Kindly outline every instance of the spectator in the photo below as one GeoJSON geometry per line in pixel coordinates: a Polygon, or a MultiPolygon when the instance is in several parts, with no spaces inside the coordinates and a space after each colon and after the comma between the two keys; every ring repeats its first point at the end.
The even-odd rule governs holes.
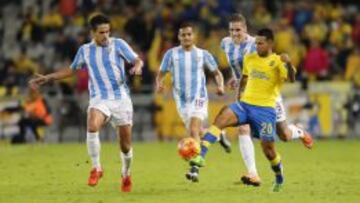
{"type": "Polygon", "coordinates": [[[62,17],[58,11],[57,6],[53,6],[55,7],[51,8],[49,12],[43,16],[42,21],[42,25],[46,30],[50,31],[54,31],[58,30],[63,27],[64,23],[63,17],[62,17]]]}
{"type": "Polygon", "coordinates": [[[351,46],[350,44],[352,28],[350,24],[346,22],[341,18],[340,18],[333,22],[332,22],[331,26],[330,43],[334,45],[336,48],[341,49],[346,47],[351,46]]]}
{"type": "Polygon", "coordinates": [[[294,4],[290,2],[286,2],[285,1],[284,6],[282,10],[282,14],[281,15],[282,19],[286,19],[289,24],[293,24],[293,22],[295,14],[294,4]]]}
{"type": "Polygon", "coordinates": [[[312,13],[311,6],[309,2],[301,1],[299,1],[296,6],[297,9],[296,10],[295,15],[293,20],[294,28],[298,34],[302,32],[305,25],[310,21],[312,17],[312,13]]]}
{"type": "Polygon", "coordinates": [[[289,25],[288,20],[285,18],[284,18],[279,21],[278,26],[277,34],[275,36],[274,44],[274,48],[277,53],[287,53],[292,49],[294,48],[294,44],[291,42],[294,42],[296,37],[296,33],[294,31],[289,25]]]}
{"type": "MultiPolygon", "coordinates": [[[[0,14],[0,40],[0,44],[3,49],[3,61],[16,58],[13,62],[19,63],[17,57],[21,46],[27,50],[27,58],[36,64],[42,64],[45,71],[51,71],[58,66],[54,65],[68,60],[72,60],[79,45],[89,40],[86,30],[86,18],[94,12],[105,12],[112,16],[113,34],[131,40],[132,44],[148,54],[145,60],[150,64],[144,69],[144,73],[153,72],[158,68],[158,58],[162,57],[164,48],[172,45],[177,39],[175,30],[181,21],[186,19],[200,25],[198,30],[205,37],[197,39],[204,42],[204,48],[213,50],[215,56],[218,49],[212,39],[223,36],[228,28],[224,22],[227,16],[237,10],[251,19],[250,33],[261,26],[271,27],[279,25],[275,45],[276,52],[286,52],[295,58],[296,64],[300,65],[304,64],[304,46],[310,46],[310,40],[318,40],[331,57],[331,66],[328,72],[333,76],[335,72],[342,77],[345,73],[346,61],[350,51],[353,46],[360,43],[360,14],[356,13],[360,7],[352,1],[328,1],[310,2],[306,0],[296,1],[256,1],[246,0],[242,1],[230,0],[184,0],[180,1],[168,0],[139,1],[127,0],[55,0],[51,1],[23,1],[24,13],[21,18],[9,15],[0,14]],[[14,33],[18,33],[17,42],[14,33]],[[155,34],[155,30],[159,32],[160,36],[155,34]]],[[[36,69],[29,62],[25,61],[32,72],[36,69]]],[[[220,66],[223,59],[220,54],[219,58],[220,66]]],[[[21,82],[22,79],[14,81],[21,82]]],[[[142,80],[147,82],[152,80],[142,80]]]]}
{"type": "Polygon", "coordinates": [[[23,22],[19,32],[17,36],[18,40],[24,43],[33,42],[43,42],[44,37],[44,33],[42,28],[36,21],[31,13],[29,13],[25,15],[24,22],[23,22]]]}
{"type": "Polygon", "coordinates": [[[313,40],[309,43],[311,43],[310,47],[307,52],[304,59],[304,70],[306,74],[312,78],[324,79],[328,76],[329,62],[329,56],[326,50],[321,47],[319,41],[313,40]]]}
{"type": "Polygon", "coordinates": [[[352,33],[352,37],[354,44],[360,44],[360,13],[357,13],[355,19],[355,21],[353,25],[352,33]]]}
{"type": "Polygon", "coordinates": [[[76,52],[78,46],[78,43],[72,38],[68,37],[62,32],[60,32],[54,44],[55,50],[60,60],[66,60],[64,59],[72,60],[73,56],[77,53],[76,52]]]}
{"type": "Polygon", "coordinates": [[[77,1],[75,0],[59,0],[59,11],[62,16],[66,17],[70,17],[75,15],[76,11],[76,5],[77,1]]]}
{"type": "Polygon", "coordinates": [[[347,60],[345,76],[345,79],[353,82],[356,86],[360,88],[360,47],[356,47],[350,55],[347,60]]]}
{"type": "Polygon", "coordinates": [[[13,60],[15,64],[15,73],[16,73],[18,77],[23,78],[19,81],[26,82],[27,77],[28,77],[34,73],[38,72],[39,68],[39,64],[37,63],[29,57],[27,56],[26,52],[27,51],[23,49],[18,57],[13,60]]]}
{"type": "Polygon", "coordinates": [[[322,43],[323,42],[325,41],[328,33],[328,28],[325,22],[325,21],[320,14],[316,13],[315,13],[310,23],[305,25],[303,33],[304,38],[309,41],[310,40],[316,40],[322,43]]]}
{"type": "Polygon", "coordinates": [[[20,129],[20,134],[13,137],[12,143],[25,143],[26,130],[29,128],[35,136],[37,141],[42,141],[43,137],[39,134],[39,127],[46,126],[50,125],[53,121],[50,111],[45,100],[38,90],[30,89],[24,103],[23,110],[23,115],[18,124],[20,129]]]}
{"type": "MultiPolygon", "coordinates": [[[[306,53],[306,49],[305,47],[300,41],[299,37],[295,35],[293,38],[293,41],[290,42],[291,46],[292,47],[285,52],[288,53],[290,55],[291,59],[293,65],[298,68],[300,67],[302,63],[306,53]]],[[[300,70],[299,68],[298,70],[300,70]]]]}
{"type": "Polygon", "coordinates": [[[272,18],[271,14],[267,11],[266,7],[261,3],[259,3],[255,8],[254,12],[254,16],[251,24],[256,27],[258,28],[266,26],[268,26],[272,19],[272,18]]]}

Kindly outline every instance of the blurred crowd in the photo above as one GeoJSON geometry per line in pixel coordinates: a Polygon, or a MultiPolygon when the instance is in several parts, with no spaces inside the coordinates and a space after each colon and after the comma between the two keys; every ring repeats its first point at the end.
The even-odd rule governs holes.
{"type": "MultiPolygon", "coordinates": [[[[87,18],[95,12],[101,12],[111,17],[112,35],[120,37],[128,41],[146,63],[142,79],[138,78],[129,78],[135,90],[152,91],[153,76],[158,69],[162,56],[167,49],[177,44],[177,26],[184,21],[190,21],[198,25],[197,36],[197,46],[207,49],[216,56],[218,62],[225,75],[229,75],[228,66],[225,56],[219,48],[221,39],[228,34],[227,27],[227,17],[234,12],[242,13],[248,19],[248,27],[250,34],[255,32],[259,27],[272,27],[276,32],[275,51],[280,53],[284,52],[289,53],[294,63],[298,68],[298,79],[305,81],[332,80],[351,81],[356,87],[360,87],[360,19],[359,4],[354,1],[331,1],[319,0],[314,2],[305,0],[300,1],[222,0],[93,0],[52,0],[47,1],[31,0],[1,1],[0,28],[0,45],[1,49],[0,64],[0,83],[2,95],[11,95],[26,87],[28,78],[35,73],[48,73],[60,68],[67,67],[71,62],[79,46],[90,40],[89,29],[87,25],[87,18]]],[[[87,92],[87,71],[79,71],[76,78],[72,78],[61,82],[61,89],[68,94],[87,92]]]]}
{"type": "MultiPolygon", "coordinates": [[[[307,0],[292,1],[288,0],[45,0],[1,0],[0,5],[0,96],[1,100],[0,111],[0,128],[3,134],[10,134],[14,143],[21,143],[25,141],[25,128],[30,128],[36,139],[41,141],[45,125],[49,125],[50,121],[37,118],[51,115],[51,108],[55,124],[57,122],[60,142],[67,122],[82,126],[81,120],[85,120],[81,110],[86,109],[88,76],[86,70],[79,70],[75,77],[47,85],[41,92],[47,92],[44,98],[40,92],[27,91],[27,81],[36,73],[45,74],[70,65],[80,45],[91,40],[87,19],[96,12],[101,12],[111,17],[112,36],[124,38],[145,62],[143,77],[129,77],[129,82],[133,92],[152,93],[154,76],[158,70],[163,55],[167,49],[178,45],[177,32],[179,24],[185,21],[192,21],[197,27],[196,46],[209,50],[215,57],[226,79],[231,75],[225,55],[220,48],[221,39],[228,35],[228,17],[234,12],[240,13],[247,18],[248,30],[251,35],[264,26],[275,30],[276,34],[274,48],[277,53],[288,53],[297,69],[297,79],[302,82],[304,88],[313,81],[347,81],[357,88],[353,97],[348,99],[345,106],[341,105],[341,109],[346,108],[349,115],[345,113],[343,117],[347,119],[351,127],[360,117],[359,105],[360,85],[360,10],[358,0],[319,0],[314,2],[307,0]],[[17,125],[18,130],[5,133],[6,126],[17,125]],[[53,105],[48,108],[45,98],[53,101],[48,103],[53,105]],[[10,117],[18,115],[10,123],[10,117]],[[10,104],[5,98],[10,98],[10,104]]],[[[155,104],[141,108],[149,108],[159,135],[165,134],[160,132],[163,127],[169,127],[169,134],[175,133],[173,125],[158,125],[164,121],[160,110],[168,108],[155,97],[155,104]]]]}

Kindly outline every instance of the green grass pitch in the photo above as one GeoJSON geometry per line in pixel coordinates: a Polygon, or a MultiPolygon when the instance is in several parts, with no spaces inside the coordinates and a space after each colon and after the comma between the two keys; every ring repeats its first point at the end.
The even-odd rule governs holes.
{"type": "Polygon", "coordinates": [[[168,202],[172,203],[181,202],[304,202],[360,202],[360,142],[356,140],[345,141],[337,140],[316,142],[313,150],[306,150],[300,142],[284,143],[277,142],[277,147],[282,156],[285,174],[285,185],[282,192],[274,193],[270,191],[273,179],[273,174],[259,147],[259,143],[255,142],[257,166],[263,183],[260,187],[245,186],[237,183],[241,174],[245,171],[241,156],[238,150],[237,143],[233,142],[233,151],[230,155],[223,152],[219,145],[213,146],[208,155],[206,165],[200,172],[200,183],[190,183],[185,179],[184,174],[188,167],[186,162],[180,159],[176,150],[176,142],[164,143],[134,143],[134,159],[132,171],[133,179],[133,191],[129,193],[120,193],[120,165],[118,147],[116,143],[102,143],[102,149],[101,158],[105,173],[99,185],[93,188],[86,185],[88,174],[91,166],[87,154],[85,144],[55,144],[14,146],[0,145],[0,202],[105,202],[168,202]]]}

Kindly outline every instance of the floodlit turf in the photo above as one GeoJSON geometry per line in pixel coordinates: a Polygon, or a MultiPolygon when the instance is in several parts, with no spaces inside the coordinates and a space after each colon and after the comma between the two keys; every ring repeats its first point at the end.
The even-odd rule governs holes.
{"type": "Polygon", "coordinates": [[[0,202],[124,202],[161,202],[165,203],[188,202],[304,202],[360,202],[360,141],[352,141],[319,141],[315,143],[315,148],[310,151],[305,149],[299,142],[287,143],[278,143],[278,148],[282,155],[286,177],[283,191],[279,193],[270,192],[273,176],[266,161],[259,148],[259,143],[256,143],[257,166],[263,181],[262,186],[258,188],[237,184],[240,174],[244,172],[244,167],[237,147],[237,143],[233,143],[233,153],[229,155],[224,153],[218,145],[212,147],[208,156],[206,167],[201,169],[200,183],[191,183],[184,179],[184,174],[187,169],[187,164],[179,158],[176,152],[176,143],[138,143],[134,145],[135,160],[133,166],[133,191],[129,193],[120,193],[120,164],[117,145],[113,143],[102,143],[102,162],[105,172],[104,176],[98,186],[93,188],[86,185],[90,165],[84,144],[39,145],[13,146],[0,145],[0,202]]]}

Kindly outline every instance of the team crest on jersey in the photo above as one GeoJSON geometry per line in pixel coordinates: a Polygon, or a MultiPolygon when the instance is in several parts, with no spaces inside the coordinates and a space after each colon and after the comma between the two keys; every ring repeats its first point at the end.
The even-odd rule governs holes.
{"type": "Polygon", "coordinates": [[[269,66],[271,66],[271,67],[275,65],[275,61],[273,59],[271,62],[270,60],[269,66]]]}

